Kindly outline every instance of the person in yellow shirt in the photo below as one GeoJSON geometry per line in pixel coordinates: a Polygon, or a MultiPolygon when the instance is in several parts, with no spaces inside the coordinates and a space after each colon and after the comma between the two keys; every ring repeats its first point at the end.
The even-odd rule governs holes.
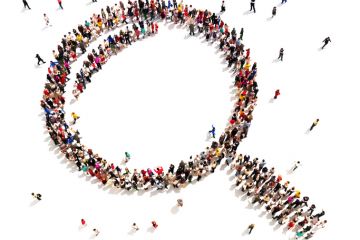
{"type": "Polygon", "coordinates": [[[71,115],[73,119],[73,124],[75,124],[77,119],[81,118],[80,117],[80,116],[73,112],[72,111],[71,115]]]}

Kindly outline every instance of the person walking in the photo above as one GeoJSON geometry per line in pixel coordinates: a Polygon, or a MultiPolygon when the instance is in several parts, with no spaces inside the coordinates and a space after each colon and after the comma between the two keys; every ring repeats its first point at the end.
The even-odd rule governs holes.
{"type": "Polygon", "coordinates": [[[139,229],[139,228],[136,223],[133,223],[132,228],[136,231],[140,230],[139,229]]]}
{"type": "Polygon", "coordinates": [[[31,193],[31,194],[33,197],[34,198],[40,201],[41,199],[42,201],[42,195],[38,193],[36,195],[35,193],[31,193]]]}
{"type": "Polygon", "coordinates": [[[282,47],[279,52],[278,60],[279,58],[282,62],[283,60],[284,50],[282,47]]]}
{"type": "Polygon", "coordinates": [[[129,152],[125,152],[125,163],[127,163],[131,158],[131,156],[129,152]]]}
{"type": "Polygon", "coordinates": [[[225,5],[224,1],[222,1],[221,10],[220,12],[222,13],[226,11],[225,5]]]}
{"type": "Polygon", "coordinates": [[[274,5],[272,12],[272,18],[276,15],[277,11],[276,5],[275,7],[274,5]]]}
{"type": "Polygon", "coordinates": [[[299,161],[295,162],[295,163],[292,169],[293,173],[300,165],[300,161],[299,161]]]}
{"type": "Polygon", "coordinates": [[[256,13],[255,4],[255,0],[251,0],[250,5],[250,13],[253,9],[254,13],[256,13]]]}
{"type": "Polygon", "coordinates": [[[62,2],[62,0],[57,0],[60,8],[63,9],[62,2]]]}
{"type": "Polygon", "coordinates": [[[77,123],[75,122],[81,117],[78,115],[74,112],[72,112],[71,115],[73,119],[73,124],[77,123]]]}
{"type": "Polygon", "coordinates": [[[36,54],[36,59],[37,57],[38,63],[36,64],[40,65],[40,62],[45,63],[46,63],[40,56],[39,54],[36,54]]]}
{"type": "Polygon", "coordinates": [[[85,227],[86,225],[86,221],[83,219],[81,219],[81,225],[85,227]]]}
{"type": "Polygon", "coordinates": [[[44,18],[43,16],[45,22],[46,24],[46,26],[51,26],[49,22],[49,18],[44,12],[44,16],[43,14],[44,18]]]}
{"type": "Polygon", "coordinates": [[[255,226],[255,224],[250,224],[248,227],[249,233],[250,235],[255,226]]]}
{"type": "Polygon", "coordinates": [[[310,130],[311,132],[316,125],[317,127],[317,125],[319,121],[319,119],[316,119],[312,124],[310,128],[310,130]]]}
{"type": "Polygon", "coordinates": [[[274,99],[278,99],[276,98],[280,95],[280,91],[278,88],[275,92],[274,99]]]}
{"type": "Polygon", "coordinates": [[[27,7],[30,11],[31,9],[27,1],[25,0],[23,0],[23,3],[25,10],[27,7]]]}
{"type": "Polygon", "coordinates": [[[96,237],[97,236],[98,236],[100,232],[98,229],[94,228],[93,231],[96,237]]]}
{"type": "Polygon", "coordinates": [[[156,229],[158,226],[159,225],[155,222],[157,221],[152,221],[151,223],[154,229],[156,229]]]}
{"type": "Polygon", "coordinates": [[[330,37],[327,37],[323,40],[324,44],[321,49],[325,49],[324,48],[329,42],[331,42],[331,41],[330,37]]]}
{"type": "Polygon", "coordinates": [[[242,27],[240,31],[240,37],[239,35],[240,40],[243,40],[244,29],[242,27]]]}
{"type": "Polygon", "coordinates": [[[211,134],[214,139],[215,137],[215,130],[216,130],[214,126],[212,124],[212,128],[209,132],[209,134],[211,134]]]}
{"type": "Polygon", "coordinates": [[[181,199],[177,199],[177,204],[179,207],[183,207],[183,200],[181,199]]]}
{"type": "Polygon", "coordinates": [[[283,4],[287,2],[287,0],[282,0],[281,4],[283,4]]]}

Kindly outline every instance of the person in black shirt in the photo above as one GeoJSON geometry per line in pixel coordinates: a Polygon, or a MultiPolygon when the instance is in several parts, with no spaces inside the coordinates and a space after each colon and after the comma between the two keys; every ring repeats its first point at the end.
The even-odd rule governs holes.
{"type": "Polygon", "coordinates": [[[30,11],[31,9],[28,4],[26,0],[23,0],[24,7],[26,10],[26,6],[30,11]]]}
{"type": "Polygon", "coordinates": [[[324,44],[321,49],[325,49],[324,48],[329,42],[331,42],[331,41],[330,37],[328,37],[323,40],[324,44]]]}
{"type": "Polygon", "coordinates": [[[40,62],[45,63],[47,63],[38,55],[40,54],[36,54],[36,59],[37,57],[38,63],[36,64],[40,65],[40,62]]]}
{"type": "Polygon", "coordinates": [[[253,9],[254,13],[256,13],[255,6],[255,0],[251,0],[250,5],[251,8],[250,9],[251,12],[253,9]]]}

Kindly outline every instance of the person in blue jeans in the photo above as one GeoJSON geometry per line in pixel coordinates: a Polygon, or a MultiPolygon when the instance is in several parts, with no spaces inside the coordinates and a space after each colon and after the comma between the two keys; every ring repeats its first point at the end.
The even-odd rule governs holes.
{"type": "Polygon", "coordinates": [[[215,128],[212,124],[212,130],[209,131],[209,135],[210,133],[214,139],[215,137],[215,128]]]}
{"type": "Polygon", "coordinates": [[[287,2],[287,0],[282,0],[281,4],[283,4],[287,2]]]}

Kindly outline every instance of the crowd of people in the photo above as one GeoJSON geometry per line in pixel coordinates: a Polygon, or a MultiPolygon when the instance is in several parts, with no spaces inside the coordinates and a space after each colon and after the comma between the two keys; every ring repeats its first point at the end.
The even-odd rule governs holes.
{"type": "MultiPolygon", "coordinates": [[[[287,224],[289,230],[295,228],[297,236],[311,238],[317,229],[327,222],[319,220],[326,212],[315,213],[315,204],[308,205],[309,197],[302,197],[300,192],[291,187],[289,181],[283,182],[281,176],[275,174],[275,169],[266,167],[265,160],[260,161],[256,158],[251,161],[249,156],[236,153],[239,143],[246,137],[253,118],[252,113],[256,105],[258,90],[256,79],[257,69],[257,64],[250,61],[250,49],[246,49],[242,41],[243,28],[239,35],[234,28],[230,31],[227,24],[223,22],[220,16],[207,10],[200,10],[176,1],[168,1],[167,5],[164,0],[128,1],[127,6],[121,1],[113,6],[102,9],[100,14],[95,14],[87,21],[66,34],[53,52],[55,60],[50,62],[41,105],[45,113],[47,129],[53,142],[70,161],[75,163],[79,171],[96,178],[104,185],[111,185],[116,188],[132,191],[145,190],[163,190],[171,188],[182,188],[192,182],[199,181],[217,169],[222,163],[233,169],[236,180],[235,185],[251,198],[253,204],[264,205],[266,210],[281,224],[287,224]],[[100,70],[110,57],[115,55],[138,40],[157,33],[158,29],[158,21],[165,21],[189,27],[190,35],[204,35],[205,40],[218,43],[219,50],[223,52],[228,65],[235,73],[234,86],[236,93],[237,100],[230,119],[224,132],[216,140],[214,127],[210,132],[214,138],[210,146],[200,153],[192,156],[186,161],[181,161],[176,167],[173,163],[166,170],[162,167],[129,170],[126,166],[123,168],[108,161],[80,142],[80,132],[72,127],[76,120],[71,124],[66,121],[64,108],[65,102],[64,94],[71,69],[70,65],[82,55],[87,53],[87,57],[76,77],[73,93],[76,100],[90,82],[94,74],[100,70]],[[88,46],[103,35],[118,28],[122,28],[118,33],[107,35],[97,49],[87,50],[88,46]]],[[[224,2],[221,9],[225,11],[224,2]]],[[[181,199],[179,206],[183,204],[181,199]]]]}

